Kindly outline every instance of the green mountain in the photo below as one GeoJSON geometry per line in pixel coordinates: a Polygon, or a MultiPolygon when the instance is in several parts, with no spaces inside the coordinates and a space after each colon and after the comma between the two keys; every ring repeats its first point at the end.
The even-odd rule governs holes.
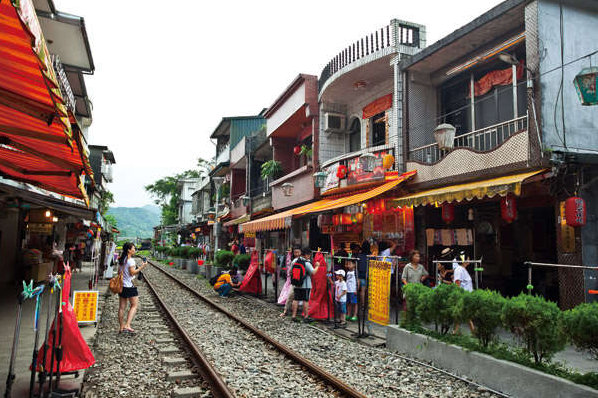
{"type": "Polygon", "coordinates": [[[121,232],[120,236],[125,237],[134,237],[149,238],[153,237],[153,227],[160,224],[160,209],[156,206],[149,205],[142,207],[111,207],[107,213],[113,215],[117,221],[117,227],[121,232]]]}

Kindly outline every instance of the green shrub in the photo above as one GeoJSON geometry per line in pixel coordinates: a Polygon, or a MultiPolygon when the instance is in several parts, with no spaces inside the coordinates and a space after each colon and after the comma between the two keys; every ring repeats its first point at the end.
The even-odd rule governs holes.
{"type": "Polygon", "coordinates": [[[233,261],[233,265],[237,267],[238,269],[243,271],[247,271],[248,267],[249,267],[251,255],[247,254],[239,254],[234,257],[233,261]]]}
{"type": "Polygon", "coordinates": [[[215,265],[218,267],[227,269],[226,268],[230,267],[231,264],[235,256],[235,254],[231,251],[224,250],[220,250],[216,252],[215,257],[215,265]]]}
{"type": "Polygon", "coordinates": [[[408,284],[402,289],[405,295],[406,305],[406,309],[405,318],[403,326],[408,327],[419,326],[421,324],[416,312],[417,307],[421,301],[421,297],[425,294],[430,293],[431,289],[421,284],[408,284]]]}
{"type": "Polygon", "coordinates": [[[188,258],[189,258],[193,259],[198,258],[201,253],[201,249],[197,247],[190,247],[188,251],[188,258]]]}
{"type": "Polygon", "coordinates": [[[191,247],[187,246],[183,246],[179,247],[179,257],[184,258],[189,258],[189,251],[191,247]]]}
{"type": "Polygon", "coordinates": [[[435,326],[435,330],[444,335],[449,331],[451,325],[464,319],[462,314],[456,310],[459,302],[467,292],[458,286],[453,284],[443,284],[421,296],[421,300],[416,309],[417,315],[423,322],[433,322],[435,326]]]}
{"type": "Polygon", "coordinates": [[[500,293],[492,291],[479,289],[481,290],[476,290],[469,294],[465,294],[456,307],[456,311],[462,314],[463,318],[473,321],[475,328],[474,334],[483,347],[488,347],[489,344],[496,341],[496,329],[502,325],[501,313],[506,300],[500,293]]]}
{"type": "Polygon", "coordinates": [[[536,364],[541,363],[543,361],[549,361],[555,353],[563,349],[565,345],[565,339],[558,326],[560,311],[556,304],[552,302],[546,301],[543,297],[530,295],[523,293],[518,296],[505,301],[502,312],[502,320],[505,327],[507,328],[525,344],[525,349],[528,355],[532,356],[536,364]]]}
{"type": "Polygon", "coordinates": [[[561,331],[578,350],[584,350],[591,354],[596,359],[598,359],[598,302],[581,304],[570,310],[561,313],[559,321],[559,326],[561,331]]]}

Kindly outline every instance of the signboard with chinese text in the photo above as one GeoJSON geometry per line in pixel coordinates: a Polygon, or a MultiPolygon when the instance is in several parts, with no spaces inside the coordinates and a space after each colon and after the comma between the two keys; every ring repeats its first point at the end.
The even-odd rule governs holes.
{"type": "Polygon", "coordinates": [[[365,172],[363,161],[360,157],[357,157],[347,160],[348,175],[347,178],[347,185],[354,185],[378,181],[383,181],[385,177],[385,170],[383,166],[383,156],[387,154],[392,154],[393,150],[384,150],[371,153],[377,158],[375,166],[372,172],[365,172]]]}
{"type": "Polygon", "coordinates": [[[565,202],[560,202],[560,224],[561,232],[560,230],[561,247],[564,253],[575,253],[575,228],[570,226],[566,224],[565,209],[565,202]]]}
{"type": "Polygon", "coordinates": [[[369,307],[368,314],[368,319],[373,322],[383,325],[388,325],[390,318],[390,300],[391,278],[391,262],[385,261],[369,260],[368,283],[368,303],[369,307]]]}
{"type": "Polygon", "coordinates": [[[73,300],[73,307],[78,323],[92,323],[97,322],[98,294],[98,291],[74,291],[73,300]]]}
{"type": "Polygon", "coordinates": [[[323,169],[326,174],[326,178],[325,183],[321,190],[321,193],[327,192],[329,190],[339,187],[339,179],[337,176],[337,171],[339,166],[339,162],[337,162],[323,169]]]}
{"type": "Polygon", "coordinates": [[[53,223],[29,223],[28,226],[28,231],[31,233],[45,234],[48,235],[52,234],[53,227],[53,223]]]}

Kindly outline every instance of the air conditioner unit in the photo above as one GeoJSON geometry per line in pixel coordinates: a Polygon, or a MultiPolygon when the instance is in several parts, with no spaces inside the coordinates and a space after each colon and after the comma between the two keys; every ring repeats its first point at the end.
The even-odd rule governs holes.
{"type": "Polygon", "coordinates": [[[324,114],[324,131],[328,133],[337,133],[345,131],[345,117],[343,114],[333,113],[328,112],[324,114]]]}

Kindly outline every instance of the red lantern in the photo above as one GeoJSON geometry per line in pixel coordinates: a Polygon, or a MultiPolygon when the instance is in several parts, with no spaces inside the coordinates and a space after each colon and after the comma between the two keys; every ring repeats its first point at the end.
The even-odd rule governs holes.
{"type": "Polygon", "coordinates": [[[228,230],[229,234],[232,234],[234,231],[234,226],[229,226],[228,230]]]}
{"type": "Polygon", "coordinates": [[[517,213],[516,200],[512,197],[507,196],[502,198],[501,199],[501,216],[505,222],[510,223],[517,218],[517,213]]]}
{"type": "Polygon", "coordinates": [[[293,151],[295,155],[299,156],[301,152],[301,147],[299,146],[295,146],[293,150],[293,151]]]}
{"type": "Polygon", "coordinates": [[[351,214],[347,213],[344,213],[340,215],[342,225],[348,225],[352,224],[352,221],[351,214]]]}
{"type": "Polygon", "coordinates": [[[337,178],[342,179],[346,177],[347,173],[347,167],[344,165],[339,165],[336,174],[337,178]]]}
{"type": "Polygon", "coordinates": [[[377,215],[384,214],[386,210],[385,202],[385,199],[381,198],[380,199],[376,199],[375,204],[375,210],[374,214],[379,214],[377,215]]]}
{"type": "Polygon", "coordinates": [[[450,203],[443,203],[442,206],[442,220],[446,223],[448,224],[454,221],[454,205],[450,203]]]}
{"type": "Polygon", "coordinates": [[[356,212],[355,217],[357,223],[362,223],[364,218],[364,217],[363,213],[357,213],[356,212]]]}
{"type": "Polygon", "coordinates": [[[587,214],[586,207],[584,199],[577,197],[570,197],[565,202],[565,217],[567,225],[572,227],[585,226],[587,219],[587,214]]]}
{"type": "Polygon", "coordinates": [[[334,226],[338,226],[340,222],[340,215],[333,215],[332,219],[333,223],[334,226]]]}

